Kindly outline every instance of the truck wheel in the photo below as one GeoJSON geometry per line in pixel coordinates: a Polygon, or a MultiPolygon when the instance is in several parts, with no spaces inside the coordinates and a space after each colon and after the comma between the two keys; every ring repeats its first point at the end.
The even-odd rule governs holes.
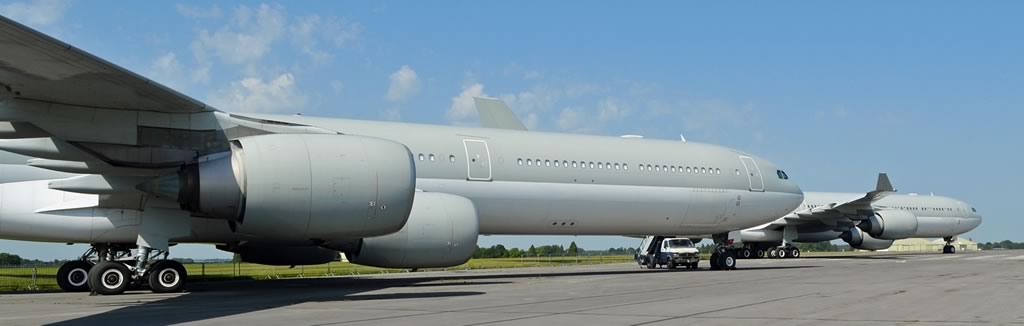
{"type": "Polygon", "coordinates": [[[647,268],[650,269],[656,269],[657,267],[657,263],[656,265],[655,259],[651,258],[648,261],[647,268]]]}
{"type": "Polygon", "coordinates": [[[676,265],[674,261],[669,261],[667,265],[667,268],[670,269],[675,269],[676,267],[676,265]]]}

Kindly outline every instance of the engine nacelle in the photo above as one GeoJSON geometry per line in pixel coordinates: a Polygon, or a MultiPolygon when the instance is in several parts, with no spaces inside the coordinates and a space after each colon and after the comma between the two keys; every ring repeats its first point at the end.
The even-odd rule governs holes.
{"type": "Polygon", "coordinates": [[[370,237],[394,233],[402,228],[409,216],[415,191],[415,169],[412,154],[404,145],[383,139],[346,135],[300,134],[276,134],[241,138],[233,141],[230,154],[184,166],[177,175],[166,176],[142,186],[144,191],[177,199],[183,208],[198,216],[225,219],[233,222],[239,233],[266,240],[323,242],[330,239],[370,237]]]}
{"type": "Polygon", "coordinates": [[[475,206],[469,199],[459,196],[441,193],[419,192],[416,196],[410,216],[405,226],[397,233],[379,237],[365,238],[355,243],[339,241],[326,243],[325,247],[344,250],[349,261],[357,264],[387,268],[425,268],[457,266],[469,260],[475,252],[479,229],[478,215],[475,206]]]}
{"type": "Polygon", "coordinates": [[[278,246],[246,244],[232,247],[218,246],[219,249],[232,252],[239,254],[241,260],[244,262],[268,265],[286,266],[301,265],[317,265],[339,260],[339,254],[336,250],[331,250],[315,246],[278,246]]]}
{"type": "Polygon", "coordinates": [[[918,220],[916,216],[908,211],[898,210],[886,210],[882,211],[878,211],[872,216],[858,224],[858,228],[866,232],[871,236],[878,239],[897,240],[911,237],[915,235],[918,229],[918,220]]]}
{"type": "Polygon", "coordinates": [[[849,244],[852,248],[866,250],[881,250],[889,248],[893,244],[894,240],[886,240],[876,239],[865,233],[861,230],[857,228],[851,228],[850,230],[841,234],[840,238],[849,244]]]}

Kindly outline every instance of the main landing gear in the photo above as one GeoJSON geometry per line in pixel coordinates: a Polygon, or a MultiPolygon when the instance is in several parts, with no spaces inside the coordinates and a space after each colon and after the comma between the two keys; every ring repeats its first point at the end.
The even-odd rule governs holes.
{"type": "Polygon", "coordinates": [[[944,237],[945,245],[943,248],[943,254],[951,254],[956,253],[956,247],[952,244],[956,241],[956,237],[944,237]]]}
{"type": "Polygon", "coordinates": [[[136,250],[136,254],[132,256],[132,247],[127,245],[119,245],[97,244],[92,247],[78,260],[68,262],[61,266],[57,274],[57,282],[60,288],[68,292],[80,292],[91,291],[96,294],[107,295],[121,294],[129,288],[135,286],[148,286],[150,290],[156,293],[166,293],[179,292],[183,289],[187,279],[187,271],[181,263],[167,259],[167,251],[141,247],[136,250]]]}
{"type": "Polygon", "coordinates": [[[749,245],[743,248],[736,249],[737,257],[743,259],[753,259],[770,258],[775,259],[798,258],[802,255],[800,249],[794,246],[768,247],[767,248],[755,245],[749,245]]]}

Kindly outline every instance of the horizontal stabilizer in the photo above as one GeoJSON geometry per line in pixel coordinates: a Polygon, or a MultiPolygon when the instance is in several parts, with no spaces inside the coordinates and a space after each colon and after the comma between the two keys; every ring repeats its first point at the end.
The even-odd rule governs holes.
{"type": "Polygon", "coordinates": [[[487,128],[503,129],[527,131],[527,129],[506,104],[501,99],[493,98],[473,97],[480,117],[481,126],[487,128]]]}

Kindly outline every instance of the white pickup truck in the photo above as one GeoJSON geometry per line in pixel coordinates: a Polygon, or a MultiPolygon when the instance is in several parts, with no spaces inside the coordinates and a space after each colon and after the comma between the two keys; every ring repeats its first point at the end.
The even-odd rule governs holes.
{"type": "Polygon", "coordinates": [[[664,266],[670,269],[680,266],[686,268],[697,269],[700,257],[699,251],[690,239],[682,238],[647,237],[642,243],[635,258],[639,265],[652,269],[660,266],[664,266]]]}

